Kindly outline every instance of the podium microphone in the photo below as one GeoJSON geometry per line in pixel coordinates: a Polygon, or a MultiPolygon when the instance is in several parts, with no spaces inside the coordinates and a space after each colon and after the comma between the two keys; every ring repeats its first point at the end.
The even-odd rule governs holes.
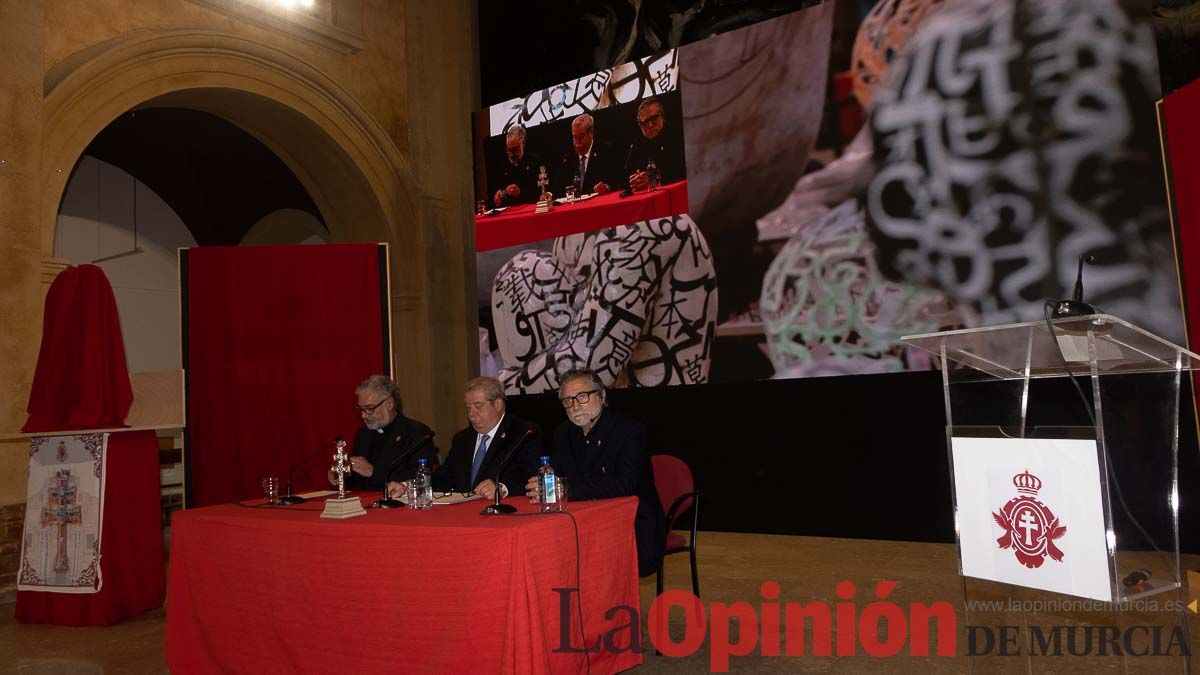
{"type": "Polygon", "coordinates": [[[331,445],[343,439],[339,436],[331,440],[324,443],[313,453],[309,455],[302,460],[291,469],[288,474],[286,495],[280,499],[280,503],[284,505],[294,505],[307,502],[306,498],[292,495],[292,480],[296,471],[300,468],[306,465],[323,452],[331,445]]]}
{"type": "Polygon", "coordinates": [[[383,492],[381,498],[370,505],[370,508],[381,508],[386,509],[406,506],[406,503],[400,500],[389,498],[387,492],[387,486],[390,479],[395,470],[405,462],[418,449],[432,439],[433,433],[426,433],[414,443],[401,452],[401,454],[392,462],[387,471],[383,483],[383,492]]]}
{"type": "Polygon", "coordinates": [[[1054,302],[1051,314],[1054,319],[1081,317],[1096,314],[1095,308],[1083,301],[1083,292],[1082,271],[1085,263],[1090,265],[1095,263],[1095,257],[1091,255],[1081,255],[1079,259],[1076,279],[1073,291],[1073,298],[1061,300],[1054,302]]]}
{"type": "Polygon", "coordinates": [[[503,471],[519,450],[526,442],[536,434],[536,429],[528,428],[502,461],[496,471],[494,483],[495,487],[493,503],[481,511],[480,515],[494,515],[515,513],[517,509],[511,505],[501,503],[500,477],[503,471]]]}

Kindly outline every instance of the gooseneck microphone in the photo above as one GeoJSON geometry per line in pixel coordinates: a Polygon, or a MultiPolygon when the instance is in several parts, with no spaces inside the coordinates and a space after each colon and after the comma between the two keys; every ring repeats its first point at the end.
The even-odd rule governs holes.
{"type": "Polygon", "coordinates": [[[536,434],[536,429],[531,427],[526,430],[521,438],[516,442],[502,461],[497,469],[494,482],[495,488],[493,503],[481,511],[481,515],[494,515],[515,513],[517,509],[510,504],[501,504],[500,476],[511,460],[515,457],[518,450],[530,439],[536,434]]]}
{"type": "Polygon", "coordinates": [[[1095,263],[1095,257],[1091,255],[1081,255],[1078,262],[1077,275],[1073,291],[1073,298],[1061,300],[1053,303],[1052,318],[1057,319],[1079,317],[1092,315],[1097,313],[1094,307],[1083,301],[1083,290],[1082,271],[1085,263],[1090,265],[1095,263]]]}
{"type": "MultiPolygon", "coordinates": [[[[623,178],[627,183],[629,178],[629,171],[628,167],[635,144],[631,142],[628,149],[626,158],[624,162],[622,172],[623,178]]],[[[631,186],[627,185],[619,194],[619,198],[624,198],[633,195],[634,192],[631,186]]]]}
{"type": "Polygon", "coordinates": [[[405,502],[388,497],[387,490],[388,483],[395,470],[399,467],[420,448],[432,439],[433,433],[426,433],[402,451],[398,457],[390,464],[384,478],[382,495],[380,499],[370,505],[371,508],[397,508],[406,506],[405,502]]]}
{"type": "Polygon", "coordinates": [[[304,503],[308,500],[303,497],[292,495],[292,481],[296,472],[302,467],[307,465],[315,458],[319,456],[330,446],[342,440],[343,439],[339,436],[331,440],[324,443],[314,452],[303,459],[289,470],[287,480],[286,495],[280,499],[280,503],[286,505],[294,505],[304,503]]]}

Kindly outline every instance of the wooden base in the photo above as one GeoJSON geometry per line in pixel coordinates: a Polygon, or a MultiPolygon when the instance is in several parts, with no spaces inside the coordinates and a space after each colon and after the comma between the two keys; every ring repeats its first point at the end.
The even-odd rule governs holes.
{"type": "Polygon", "coordinates": [[[328,499],[325,503],[325,508],[321,515],[322,518],[343,519],[358,516],[366,515],[366,511],[363,509],[360,497],[348,497],[341,499],[328,499]]]}

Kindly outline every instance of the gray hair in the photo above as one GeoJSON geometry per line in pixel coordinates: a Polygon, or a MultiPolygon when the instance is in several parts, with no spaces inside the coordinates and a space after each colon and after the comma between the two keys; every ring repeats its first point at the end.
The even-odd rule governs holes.
{"type": "Polygon", "coordinates": [[[508,129],[506,133],[506,139],[518,138],[521,143],[524,143],[526,138],[526,131],[524,127],[518,124],[508,129]]]}
{"type": "Polygon", "coordinates": [[[594,128],[594,119],[589,113],[582,113],[575,117],[571,124],[572,130],[578,126],[583,127],[584,130],[589,133],[593,132],[594,128]]]}
{"type": "Polygon", "coordinates": [[[469,392],[477,390],[482,391],[485,397],[489,402],[493,402],[497,400],[506,401],[506,397],[503,386],[497,378],[489,377],[477,377],[467,381],[464,391],[469,392]]]}
{"type": "Polygon", "coordinates": [[[637,109],[636,115],[640,118],[642,112],[646,109],[653,105],[659,108],[660,112],[664,110],[662,103],[657,97],[652,96],[642,100],[637,109]]]}
{"type": "Polygon", "coordinates": [[[367,378],[356,387],[355,392],[356,395],[369,391],[373,391],[391,397],[395,403],[395,407],[398,412],[401,408],[401,398],[396,383],[390,378],[381,374],[376,374],[367,378]]]}
{"type": "Polygon", "coordinates": [[[566,384],[572,381],[582,379],[587,379],[592,386],[600,392],[604,391],[605,387],[602,381],[596,372],[587,368],[573,368],[560,376],[559,395],[561,397],[566,384]]]}

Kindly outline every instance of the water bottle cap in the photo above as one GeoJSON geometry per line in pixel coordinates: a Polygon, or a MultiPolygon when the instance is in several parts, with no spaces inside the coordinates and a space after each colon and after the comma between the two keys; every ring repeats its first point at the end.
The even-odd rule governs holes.
{"type": "Polygon", "coordinates": [[[550,456],[541,456],[540,459],[541,464],[548,464],[550,460],[550,456]]]}

